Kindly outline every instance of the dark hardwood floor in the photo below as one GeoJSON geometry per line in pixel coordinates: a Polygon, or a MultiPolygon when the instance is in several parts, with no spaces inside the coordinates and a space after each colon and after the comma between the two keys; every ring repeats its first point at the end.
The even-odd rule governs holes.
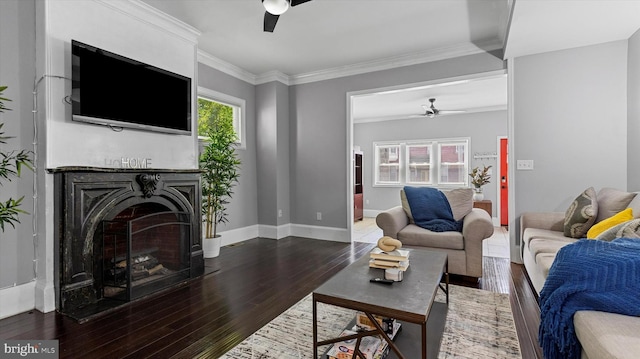
{"type": "MultiPolygon", "coordinates": [[[[81,324],[67,317],[54,312],[45,314],[35,311],[20,314],[0,321],[0,339],[59,339],[60,358],[216,358],[237,344],[302,298],[338,271],[369,251],[372,245],[361,243],[350,244],[293,237],[277,240],[259,238],[222,248],[219,258],[206,260],[208,274],[175,289],[131,303],[119,310],[81,324]]],[[[503,293],[509,293],[523,358],[543,358],[536,339],[539,317],[538,304],[526,278],[523,267],[501,258],[484,257],[484,277],[479,282],[457,277],[452,278],[452,283],[503,293]]]]}

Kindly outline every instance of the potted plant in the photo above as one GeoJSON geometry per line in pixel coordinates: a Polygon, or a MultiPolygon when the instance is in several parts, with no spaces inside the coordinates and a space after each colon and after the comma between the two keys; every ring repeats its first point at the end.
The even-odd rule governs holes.
{"type": "Polygon", "coordinates": [[[473,168],[472,172],[468,175],[471,177],[471,182],[474,186],[474,190],[473,201],[480,201],[484,199],[484,195],[482,190],[482,186],[486,184],[490,183],[491,176],[489,171],[492,166],[483,166],[482,170],[478,167],[473,168]]]}
{"type": "MultiPolygon", "coordinates": [[[[30,155],[30,151],[23,150],[17,151],[8,151],[0,150],[0,180],[6,180],[11,181],[13,177],[19,177],[23,166],[33,170],[30,155]]],[[[0,231],[4,232],[6,223],[15,228],[15,223],[20,223],[18,218],[20,214],[26,214],[27,212],[19,208],[24,197],[17,199],[9,198],[5,201],[0,201],[0,231]]],[[[1,96],[8,86],[0,86],[0,113],[10,109],[4,106],[4,102],[10,100],[1,96]]],[[[4,123],[0,123],[0,144],[6,144],[8,140],[13,137],[6,137],[2,131],[4,123]]]]}
{"type": "Polygon", "coordinates": [[[238,182],[240,163],[235,151],[237,136],[233,127],[232,116],[223,108],[200,112],[206,116],[206,126],[207,141],[200,156],[200,164],[202,183],[202,212],[204,225],[203,244],[204,258],[211,258],[219,255],[221,239],[217,231],[219,224],[228,222],[226,207],[233,193],[231,188],[238,182]]]}

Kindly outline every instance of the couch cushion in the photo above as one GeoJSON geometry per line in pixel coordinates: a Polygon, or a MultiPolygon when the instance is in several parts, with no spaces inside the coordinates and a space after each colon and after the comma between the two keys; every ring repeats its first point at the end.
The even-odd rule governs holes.
{"type": "Polygon", "coordinates": [[[608,229],[597,236],[596,239],[601,240],[610,241],[616,238],[620,238],[624,237],[629,238],[640,238],[640,219],[634,219],[629,221],[622,223],[608,229]]]}
{"type": "Polygon", "coordinates": [[[556,253],[539,253],[539,254],[535,256],[535,260],[538,267],[541,271],[545,279],[548,276],[550,268],[551,267],[556,256],[556,253]]]}
{"type": "Polygon", "coordinates": [[[458,221],[464,218],[468,214],[472,211],[473,205],[473,190],[470,188],[460,188],[444,191],[443,192],[448,200],[452,210],[454,219],[458,221]]]}
{"type": "Polygon", "coordinates": [[[583,238],[589,229],[595,222],[598,211],[598,203],[596,200],[596,194],[593,187],[589,187],[574,200],[565,212],[564,231],[564,236],[575,238],[583,238]]]}
{"type": "Polygon", "coordinates": [[[457,249],[461,250],[464,249],[464,243],[462,233],[453,231],[445,232],[435,232],[425,229],[413,224],[409,224],[398,233],[398,239],[405,245],[430,247],[434,248],[457,249]]]}
{"type": "Polygon", "coordinates": [[[541,253],[551,253],[555,255],[561,248],[577,240],[563,237],[567,239],[567,240],[548,239],[540,238],[533,238],[529,243],[529,249],[532,254],[537,260],[537,255],[541,253]]]}
{"type": "Polygon", "coordinates": [[[640,194],[639,196],[637,192],[634,192],[636,195],[627,206],[628,208],[632,208],[634,218],[640,218],[640,194]]]}
{"type": "Polygon", "coordinates": [[[603,232],[610,228],[622,223],[629,221],[633,219],[632,208],[628,208],[618,213],[611,217],[605,219],[595,224],[591,227],[587,233],[587,238],[594,239],[603,232]]]}
{"type": "Polygon", "coordinates": [[[528,246],[531,240],[535,238],[540,238],[558,240],[562,241],[571,242],[575,240],[565,236],[562,232],[545,229],[533,228],[526,228],[523,234],[523,242],[528,246]]]}
{"type": "Polygon", "coordinates": [[[640,351],[640,317],[629,316],[618,314],[593,311],[577,311],[574,316],[574,323],[576,335],[583,349],[583,352],[590,358],[606,359],[621,358],[638,358],[640,351]]]}
{"type": "Polygon", "coordinates": [[[618,213],[628,207],[629,203],[633,200],[636,194],[632,192],[627,192],[611,188],[602,188],[597,194],[597,200],[598,206],[597,210],[596,223],[597,223],[618,213]]]}
{"type": "Polygon", "coordinates": [[[412,215],[410,206],[408,200],[404,191],[404,189],[400,189],[401,204],[403,209],[407,215],[409,219],[409,223],[414,224],[415,222],[412,215]]]}

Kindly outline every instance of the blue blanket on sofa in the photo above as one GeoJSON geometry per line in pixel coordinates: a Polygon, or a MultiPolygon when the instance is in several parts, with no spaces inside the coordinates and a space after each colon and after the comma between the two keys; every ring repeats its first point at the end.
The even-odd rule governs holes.
{"type": "Polygon", "coordinates": [[[539,329],[539,341],[546,359],[560,358],[567,359],[580,358],[581,348],[576,337],[573,321],[573,314],[579,310],[594,310],[634,316],[640,316],[640,239],[619,238],[611,242],[582,239],[560,249],[551,267],[540,296],[541,323],[539,329]]]}
{"type": "Polygon", "coordinates": [[[413,187],[405,186],[404,191],[408,201],[415,224],[421,227],[435,232],[458,231],[462,231],[462,221],[455,221],[449,202],[445,195],[438,189],[426,187],[413,187]]]}

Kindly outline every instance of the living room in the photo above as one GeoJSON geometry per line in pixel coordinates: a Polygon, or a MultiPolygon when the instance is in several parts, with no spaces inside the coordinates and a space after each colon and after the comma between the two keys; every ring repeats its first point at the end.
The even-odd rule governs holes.
{"type": "Polygon", "coordinates": [[[564,211],[575,196],[589,186],[639,191],[637,162],[640,145],[633,140],[640,134],[640,104],[633,100],[640,92],[640,21],[608,37],[598,37],[638,9],[628,9],[630,1],[602,2],[573,12],[570,2],[515,1],[504,57],[484,51],[434,61],[316,81],[296,83],[275,73],[260,78],[198,49],[198,29],[173,22],[143,2],[67,1],[17,1],[0,2],[0,83],[9,87],[3,96],[10,98],[12,111],[2,114],[5,132],[15,137],[10,146],[32,149],[34,140],[34,82],[47,75],[37,86],[38,169],[34,178],[26,170],[20,180],[3,184],[3,192],[18,197],[25,195],[24,208],[33,214],[21,217],[21,224],[2,233],[0,244],[0,282],[1,318],[35,309],[42,312],[55,311],[54,176],[46,170],[64,166],[105,166],[105,159],[124,157],[151,158],[154,168],[197,169],[197,136],[171,136],[132,131],[118,133],[105,127],[72,123],[64,97],[70,93],[71,83],[55,76],[70,77],[70,41],[75,38],[195,78],[194,85],[246,100],[246,147],[238,152],[243,164],[241,178],[229,207],[230,221],[224,228],[224,246],[257,237],[282,238],[290,235],[323,240],[350,242],[348,185],[347,93],[379,88],[439,80],[507,69],[509,85],[508,135],[510,142],[509,161],[534,160],[534,170],[510,172],[510,240],[512,262],[520,263],[519,214],[530,211],[564,211]],[[595,29],[584,28],[595,13],[595,29]],[[555,12],[564,17],[548,19],[555,12]],[[612,17],[600,17],[610,11],[612,17]],[[80,137],[86,141],[68,141],[80,137]]]}

